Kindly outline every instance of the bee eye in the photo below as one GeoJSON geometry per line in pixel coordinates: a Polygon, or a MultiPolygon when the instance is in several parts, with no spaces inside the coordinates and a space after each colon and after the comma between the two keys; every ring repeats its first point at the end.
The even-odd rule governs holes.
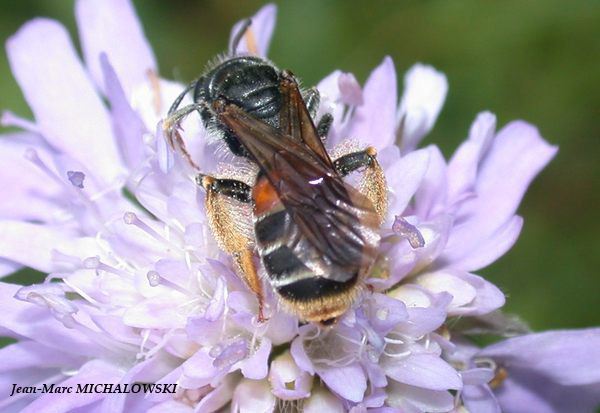
{"type": "Polygon", "coordinates": [[[320,324],[324,326],[332,326],[336,324],[338,320],[335,318],[336,317],[321,321],[320,324]]]}

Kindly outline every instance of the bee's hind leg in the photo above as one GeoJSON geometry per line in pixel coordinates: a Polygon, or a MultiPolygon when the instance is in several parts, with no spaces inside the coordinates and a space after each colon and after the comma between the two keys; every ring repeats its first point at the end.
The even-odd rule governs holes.
{"type": "Polygon", "coordinates": [[[251,187],[244,183],[233,179],[218,179],[207,175],[199,174],[196,178],[196,182],[206,190],[206,209],[210,227],[220,248],[232,256],[239,274],[257,298],[259,306],[258,315],[258,322],[265,322],[264,311],[264,294],[261,281],[254,262],[254,256],[252,246],[252,238],[240,231],[239,218],[231,209],[231,205],[227,202],[226,197],[231,198],[243,203],[251,203],[251,187]]]}
{"type": "Polygon", "coordinates": [[[387,208],[387,186],[384,173],[376,158],[377,152],[375,148],[368,147],[361,151],[349,153],[340,157],[334,161],[334,166],[336,170],[341,176],[345,176],[361,168],[366,168],[359,189],[372,203],[380,219],[380,224],[385,219],[387,208]]]}

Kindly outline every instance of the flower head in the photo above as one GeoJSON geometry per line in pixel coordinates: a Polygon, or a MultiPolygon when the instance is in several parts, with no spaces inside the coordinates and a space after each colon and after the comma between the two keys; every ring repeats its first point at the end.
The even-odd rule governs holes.
{"type": "MultiPolygon", "coordinates": [[[[470,342],[467,329],[454,329],[449,318],[457,316],[483,323],[505,303],[503,293],[474,272],[492,263],[514,245],[523,221],[515,212],[529,183],[557,152],[531,125],[518,120],[497,131],[495,117],[486,111],[477,117],[466,140],[448,162],[434,145],[417,149],[441,110],[447,88],[445,75],[420,63],[406,72],[404,93],[398,104],[394,63],[387,56],[361,88],[353,75],[336,70],[317,85],[322,98],[316,117],[328,113],[335,119],[325,144],[332,157],[373,145],[388,181],[389,212],[381,228],[380,258],[366,281],[367,287],[333,327],[302,323],[280,306],[275,293],[266,287],[266,320],[258,319],[259,302],[237,273],[232,258],[220,250],[208,223],[203,192],[195,183],[189,160],[169,146],[163,132],[168,109],[185,86],[158,77],[156,61],[129,0],[78,0],[76,13],[85,64],[80,60],[64,28],[56,21],[38,18],[26,24],[6,43],[11,68],[34,114],[33,122],[5,112],[2,123],[23,129],[0,139],[5,171],[0,178],[8,203],[0,204],[0,269],[4,276],[25,265],[49,274],[43,283],[26,287],[0,282],[1,332],[17,341],[1,350],[5,382],[25,386],[147,383],[176,386],[176,392],[5,395],[0,406],[13,411],[51,410],[56,411],[219,411],[230,406],[232,411],[271,411],[297,408],[306,411],[366,411],[447,412],[481,404],[480,393],[491,410],[517,411],[527,397],[546,397],[529,378],[539,375],[567,393],[598,385],[599,378],[576,363],[567,378],[555,374],[554,356],[568,358],[557,337],[539,359],[518,357],[531,342],[539,344],[540,336],[531,334],[479,350],[470,342]],[[493,387],[501,366],[510,377],[493,387]]],[[[183,121],[181,136],[190,158],[206,172],[219,173],[253,183],[243,162],[227,153],[213,133],[194,115],[183,121]]],[[[265,58],[275,20],[275,6],[269,5],[259,10],[234,53],[254,53],[265,58]]],[[[569,351],[597,347],[598,330],[569,333],[569,351]]],[[[549,399],[546,406],[556,407],[570,399],[549,399]]],[[[241,21],[233,28],[231,44],[241,26],[241,21]]]]}

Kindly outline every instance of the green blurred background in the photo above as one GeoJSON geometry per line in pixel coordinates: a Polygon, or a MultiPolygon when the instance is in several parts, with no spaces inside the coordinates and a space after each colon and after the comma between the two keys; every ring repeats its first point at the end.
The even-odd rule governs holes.
{"type": "MultiPolygon", "coordinates": [[[[313,84],[336,68],[354,72],[361,83],[385,55],[392,55],[401,79],[404,71],[418,61],[432,64],[447,75],[450,86],[447,100],[436,127],[424,143],[437,143],[448,157],[466,135],[470,124],[479,111],[487,109],[497,114],[500,126],[515,118],[522,118],[537,125],[548,141],[561,147],[558,156],[533,184],[519,209],[526,222],[521,237],[510,253],[481,273],[501,287],[508,297],[507,310],[521,315],[536,329],[600,326],[599,162],[600,116],[600,1],[520,0],[496,1],[385,1],[311,0],[307,1],[278,1],[279,17],[269,56],[281,67],[290,68],[308,84],[313,84]]],[[[163,76],[186,81],[195,77],[209,59],[226,48],[230,27],[237,20],[253,14],[264,1],[234,1],[136,0],[135,5],[157,56],[163,76]]],[[[0,2],[0,37],[5,40],[25,21],[35,16],[49,16],[62,21],[76,38],[72,0],[22,0],[0,2]]],[[[9,108],[19,114],[31,116],[2,54],[0,58],[0,109],[9,108]]],[[[9,281],[27,283],[41,276],[28,272],[9,277],[9,281]]]]}

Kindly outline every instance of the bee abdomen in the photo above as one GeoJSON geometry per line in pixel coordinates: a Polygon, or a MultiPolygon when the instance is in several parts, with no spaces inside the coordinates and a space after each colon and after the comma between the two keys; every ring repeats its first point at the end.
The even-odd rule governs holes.
{"type": "Polygon", "coordinates": [[[278,247],[272,251],[262,256],[264,266],[271,279],[277,283],[283,282],[284,283],[289,280],[300,274],[305,273],[309,270],[297,256],[287,246],[283,245],[278,247]]]}
{"type": "Polygon", "coordinates": [[[288,215],[284,209],[276,212],[268,214],[255,222],[255,233],[257,242],[262,245],[266,246],[279,240],[284,236],[289,224],[289,213],[288,215]]]}
{"type": "Polygon", "coordinates": [[[277,287],[277,291],[283,298],[294,302],[311,301],[320,298],[336,295],[340,295],[353,289],[358,279],[357,275],[348,281],[340,282],[321,277],[314,276],[297,280],[285,285],[277,287]]]}
{"type": "Polygon", "coordinates": [[[345,281],[336,281],[323,277],[316,276],[295,253],[293,249],[283,242],[291,230],[289,214],[285,210],[281,210],[265,217],[255,223],[255,233],[259,251],[264,267],[272,285],[284,299],[296,302],[301,301],[309,301],[325,297],[343,294],[354,287],[358,278],[356,275],[345,281]]]}
{"type": "MultiPolygon", "coordinates": [[[[346,268],[335,267],[337,271],[347,272],[347,277],[342,281],[316,275],[314,269],[304,262],[320,255],[309,242],[298,234],[298,228],[281,202],[277,193],[266,177],[258,176],[252,195],[254,203],[254,226],[257,248],[270,282],[284,300],[296,302],[308,302],[328,297],[341,296],[355,287],[358,279],[358,264],[355,272],[346,268]]],[[[345,253],[352,255],[350,250],[345,253]]],[[[326,273],[333,269],[327,268],[326,273]]]]}
{"type": "Polygon", "coordinates": [[[289,236],[294,228],[291,227],[291,219],[285,208],[277,211],[267,213],[260,217],[255,217],[255,238],[257,242],[258,249],[265,268],[272,282],[276,284],[288,281],[302,273],[308,272],[308,268],[304,264],[296,255],[292,249],[284,242],[289,236]]]}

